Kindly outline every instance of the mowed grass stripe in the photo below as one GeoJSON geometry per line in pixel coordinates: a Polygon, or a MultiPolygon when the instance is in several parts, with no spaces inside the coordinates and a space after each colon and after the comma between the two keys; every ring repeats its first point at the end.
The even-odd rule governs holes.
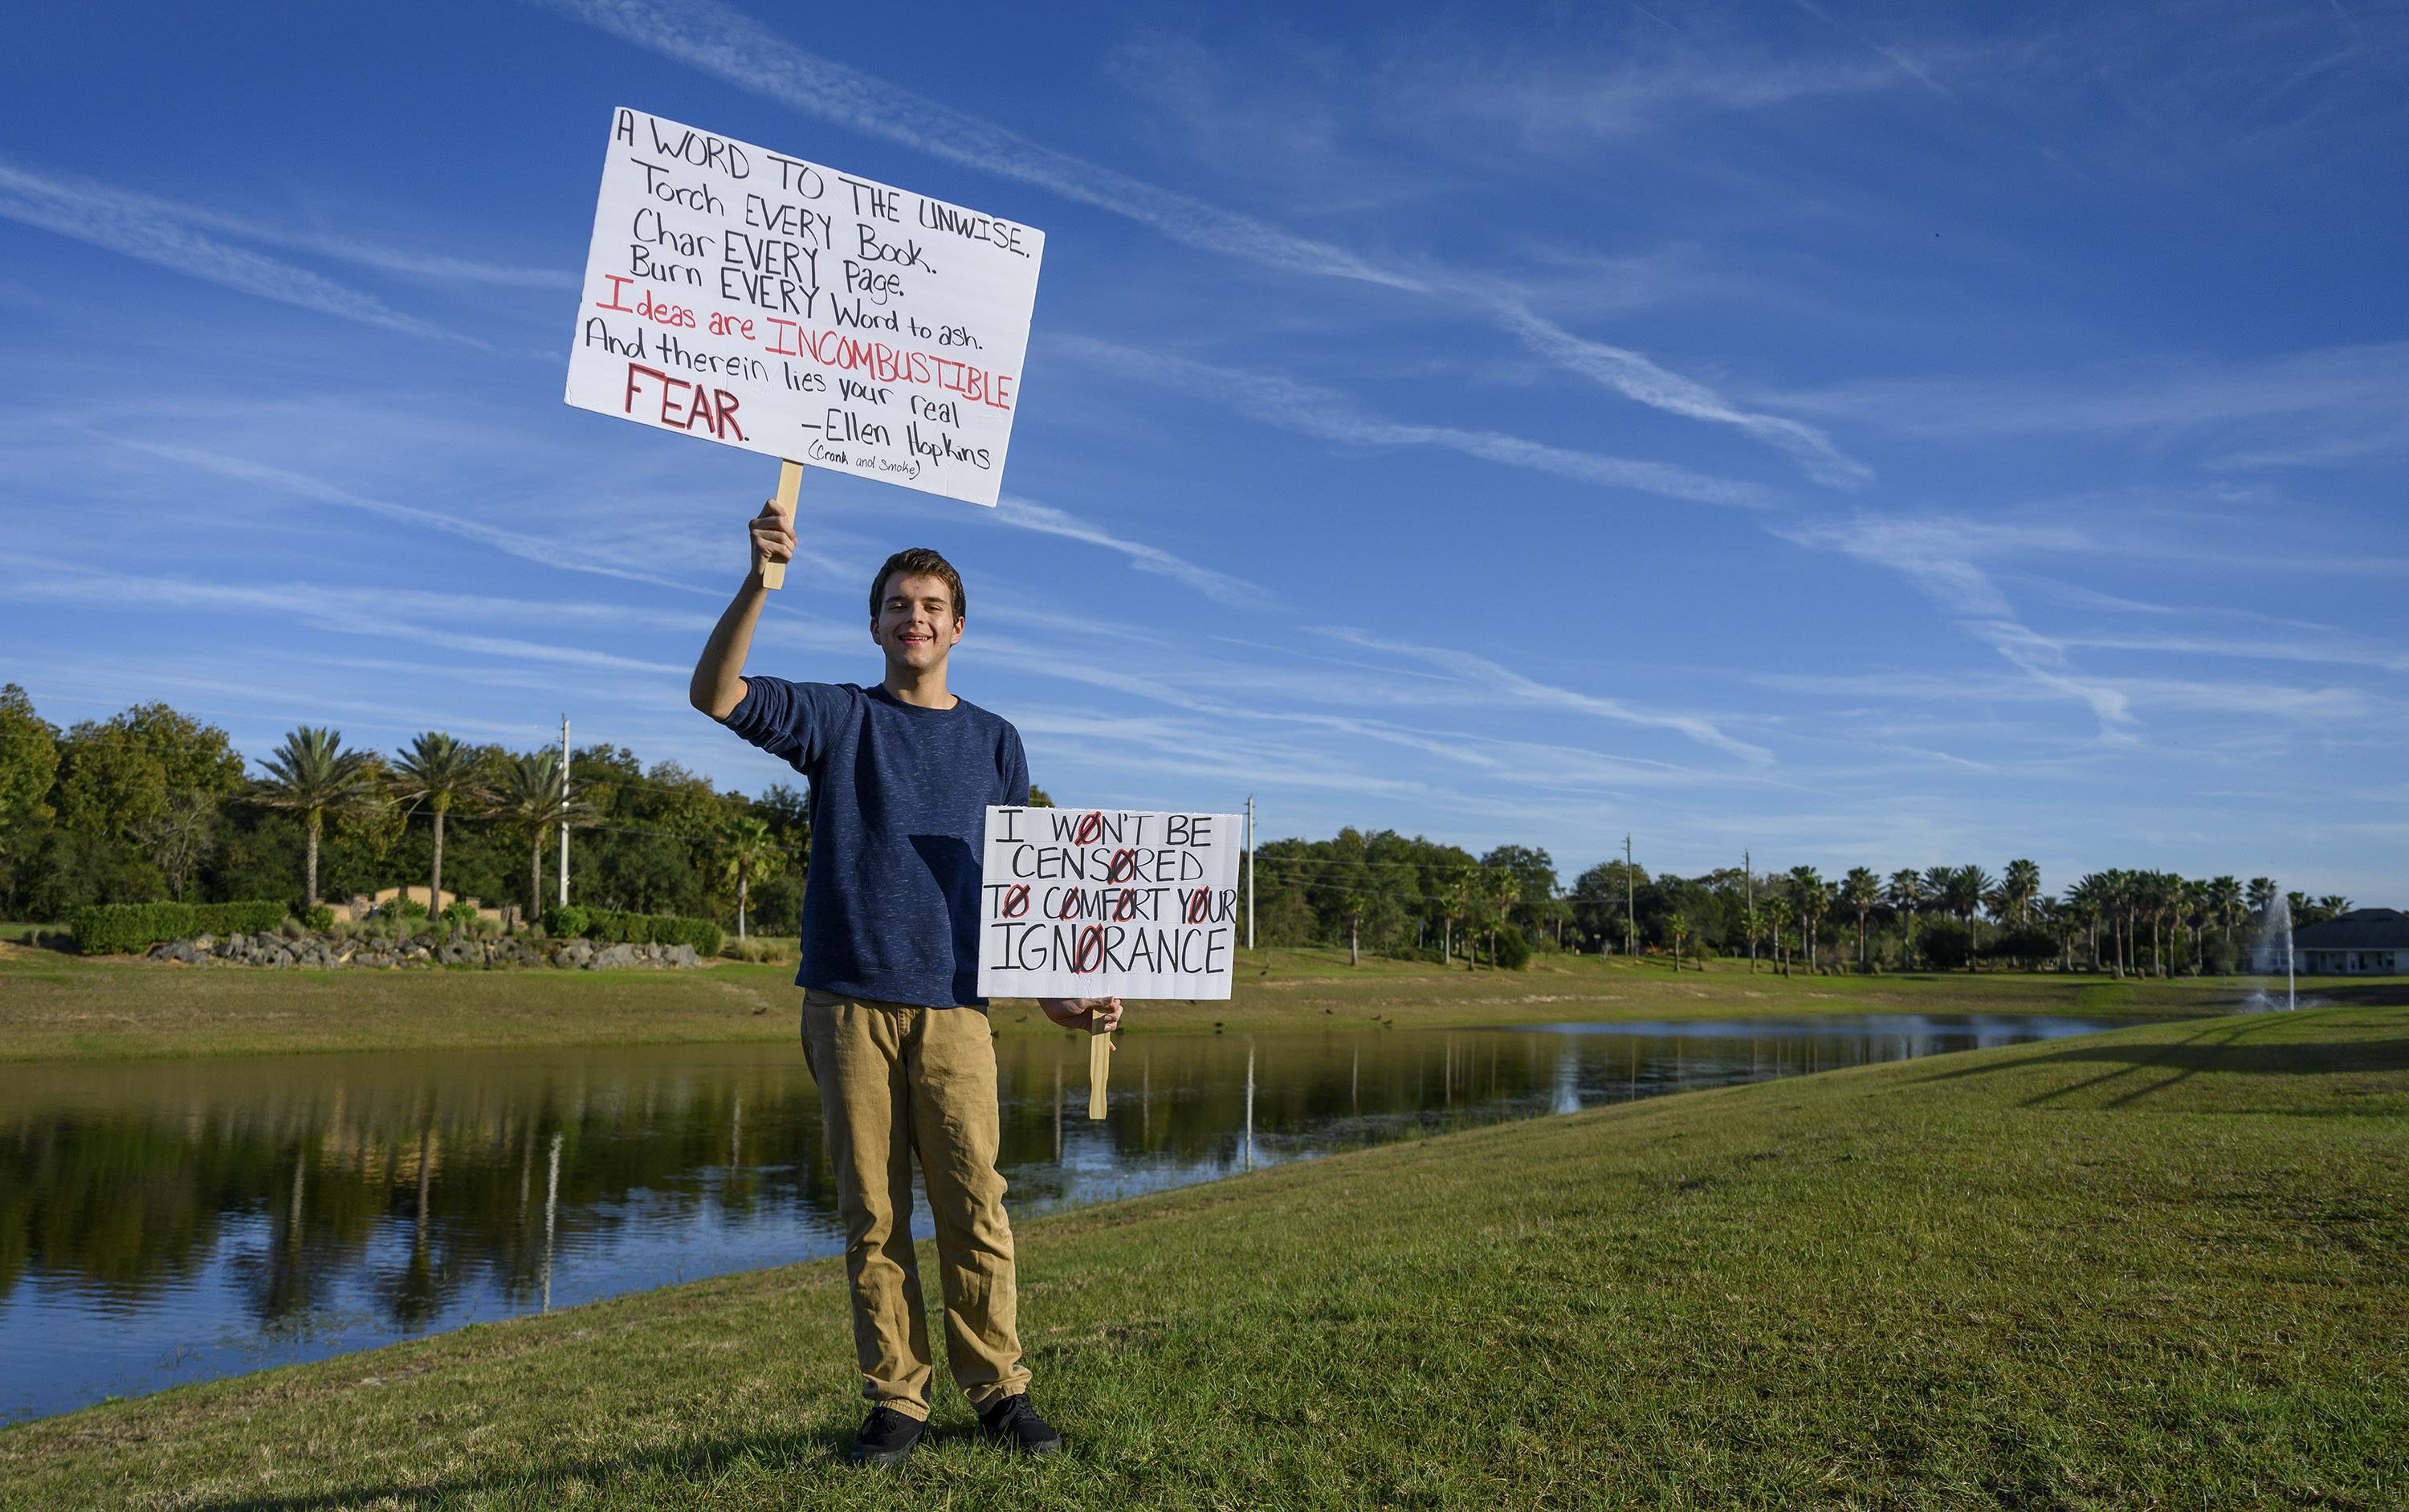
{"type": "Polygon", "coordinates": [[[1075,1439],[1061,1462],[1019,1464],[978,1443],[954,1397],[902,1480],[862,1479],[831,1462],[858,1421],[841,1268],[831,1261],[738,1275],[85,1411],[0,1432],[0,1505],[207,1507],[1059,1505],[2391,1506],[2409,1502],[2409,1011],[2343,1009],[2153,1025],[2096,1036],[1680,1096],[1375,1149],[1028,1223],[1020,1231],[1025,1322],[1042,1404],[1075,1439]]]}

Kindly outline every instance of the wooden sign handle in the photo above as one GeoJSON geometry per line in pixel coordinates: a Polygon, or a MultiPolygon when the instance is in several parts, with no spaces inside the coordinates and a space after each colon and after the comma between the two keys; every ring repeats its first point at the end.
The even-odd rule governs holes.
{"type": "Polygon", "coordinates": [[[1113,1047],[1110,1033],[1091,1034],[1089,1073],[1090,1084],[1088,1116],[1092,1121],[1104,1119],[1106,1116],[1106,1087],[1113,1047]]]}
{"type": "MultiPolygon", "coordinates": [[[[792,527],[804,464],[790,460],[782,460],[776,493],[770,502],[792,527]]],[[[764,589],[776,590],[782,588],[786,564],[766,560],[761,564],[760,578],[764,589]]]]}

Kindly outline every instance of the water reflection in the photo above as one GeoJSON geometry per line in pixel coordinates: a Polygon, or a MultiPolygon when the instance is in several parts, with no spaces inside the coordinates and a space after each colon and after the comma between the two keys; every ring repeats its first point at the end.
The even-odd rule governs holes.
{"type": "MultiPolygon", "coordinates": [[[[307,1057],[0,1068],[0,1420],[47,1414],[98,1400],[719,1273],[836,1253],[842,1246],[814,1087],[796,1050],[774,1045],[307,1057]]],[[[1067,1036],[998,1044],[1004,1168],[1018,1216],[1125,1196],[1401,1137],[1683,1089],[2106,1028],[2087,1019],[1890,1016],[1859,1019],[1549,1026],[1531,1030],[1335,1033],[1321,1037],[1129,1035],[1118,1057],[1106,1120],[1087,1120],[1085,1047],[1067,1036]]]]}

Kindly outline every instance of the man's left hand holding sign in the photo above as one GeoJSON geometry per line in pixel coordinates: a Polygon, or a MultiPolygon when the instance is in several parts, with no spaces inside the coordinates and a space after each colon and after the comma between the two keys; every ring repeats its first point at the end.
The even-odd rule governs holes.
{"type": "Polygon", "coordinates": [[[1064,1029],[1084,1030],[1092,1034],[1108,1033],[1119,1025],[1125,1007],[1118,997],[1038,1000],[1041,1008],[1051,1021],[1064,1029]]]}

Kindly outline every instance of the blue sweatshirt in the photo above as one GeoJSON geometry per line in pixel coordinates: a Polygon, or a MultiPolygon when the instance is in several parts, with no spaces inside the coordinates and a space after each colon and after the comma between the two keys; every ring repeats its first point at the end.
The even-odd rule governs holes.
{"type": "Polygon", "coordinates": [[[846,996],[930,1006],[986,1006],[976,992],[979,908],[986,807],[1026,803],[1031,783],[1020,738],[1011,723],[963,699],[945,711],[900,702],[884,689],[746,676],[747,695],[723,722],[735,734],[788,763],[809,779],[810,853],[801,923],[800,985],[846,996]]]}

